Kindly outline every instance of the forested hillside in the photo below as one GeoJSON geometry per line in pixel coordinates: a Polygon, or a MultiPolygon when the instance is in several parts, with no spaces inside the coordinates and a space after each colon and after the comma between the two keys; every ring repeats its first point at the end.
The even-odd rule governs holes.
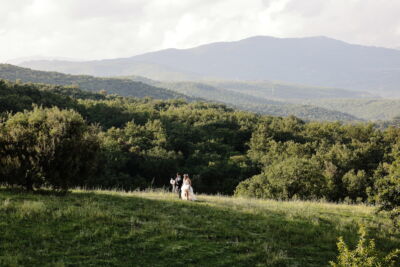
{"type": "Polygon", "coordinates": [[[187,87],[188,92],[196,88],[207,87],[213,87],[223,91],[236,92],[259,98],[280,100],[281,101],[295,99],[295,100],[318,99],[327,98],[325,99],[335,98],[333,99],[342,98],[356,98],[373,97],[374,95],[365,91],[345,90],[346,89],[323,87],[319,87],[287,83],[276,81],[256,81],[234,80],[222,80],[200,79],[196,81],[184,81],[184,79],[180,81],[165,81],[161,79],[154,80],[135,75],[121,77],[126,78],[157,86],[179,90],[183,90],[187,87]]]}
{"type": "Polygon", "coordinates": [[[55,72],[38,71],[6,64],[0,64],[0,78],[14,81],[19,80],[23,82],[28,82],[61,85],[71,85],[86,90],[94,92],[98,92],[102,90],[110,94],[117,94],[122,96],[151,97],[158,99],[187,98],[186,96],[172,91],[146,84],[142,82],[133,81],[128,79],[101,78],[84,75],[71,75],[55,72]]]}
{"type": "Polygon", "coordinates": [[[218,81],[204,80],[200,82],[161,82],[136,76],[128,76],[127,78],[140,81],[160,87],[166,88],[194,97],[199,97],[211,100],[216,100],[234,105],[241,109],[277,116],[283,116],[294,115],[301,118],[309,120],[342,121],[357,121],[361,120],[372,121],[389,121],[400,114],[400,100],[395,98],[390,99],[375,97],[365,92],[354,91],[332,88],[322,88],[288,84],[267,82],[245,81],[218,81]]]}
{"type": "Polygon", "coordinates": [[[54,72],[47,72],[32,70],[10,65],[0,64],[0,78],[7,79],[11,81],[36,82],[59,85],[67,85],[73,88],[79,88],[93,92],[100,92],[125,96],[144,97],[148,96],[157,99],[169,99],[180,98],[187,99],[191,101],[197,99],[205,99],[214,102],[224,103],[243,110],[247,110],[269,115],[282,116],[295,115],[301,118],[309,120],[348,121],[355,121],[359,120],[357,117],[341,112],[306,105],[286,103],[223,89],[210,85],[199,83],[184,82],[178,83],[164,83],[155,81],[141,77],[134,77],[135,81],[125,78],[100,78],[91,76],[77,75],[70,75],[54,72]]]}
{"type": "MultiPolygon", "coordinates": [[[[275,116],[286,116],[293,115],[306,120],[329,121],[360,121],[360,119],[352,115],[332,109],[322,108],[315,105],[308,105],[284,102],[273,97],[267,93],[272,90],[266,85],[269,83],[263,83],[263,86],[255,85],[259,93],[248,92],[245,86],[252,87],[252,83],[240,82],[219,82],[213,81],[191,82],[160,82],[136,76],[131,76],[130,79],[146,82],[155,86],[165,88],[196,98],[200,98],[211,101],[217,101],[234,107],[239,109],[275,116]]],[[[302,94],[305,97],[312,92],[307,92],[308,89],[299,88],[288,86],[289,92],[282,92],[282,94],[292,94],[292,97],[297,97],[302,94]]],[[[325,93],[335,95],[328,88],[325,93]]],[[[284,91],[286,87],[282,86],[276,89],[284,91]]],[[[325,91],[322,89],[316,89],[313,91],[325,91]]],[[[348,94],[353,94],[349,90],[348,94]]]]}
{"type": "Polygon", "coordinates": [[[0,126],[1,183],[22,186],[31,189],[46,186],[64,190],[73,186],[133,189],[168,185],[169,178],[177,172],[186,172],[191,174],[194,186],[198,192],[232,194],[262,198],[343,201],[373,203],[382,203],[384,209],[397,211],[400,157],[400,128],[390,127],[382,131],[369,124],[344,125],[337,122],[305,122],[293,116],[284,118],[259,115],[229,108],[224,105],[200,102],[187,103],[183,100],[151,100],[90,93],[64,87],[45,85],[19,84],[1,81],[0,86],[0,104],[2,115],[0,126]]]}
{"type": "Polygon", "coordinates": [[[400,115],[400,99],[392,98],[394,99],[376,99],[367,98],[363,99],[329,99],[307,100],[302,100],[297,102],[310,105],[316,105],[323,108],[330,109],[340,110],[346,113],[351,114],[359,118],[366,120],[390,120],[395,117],[400,115]]]}
{"type": "Polygon", "coordinates": [[[238,92],[244,93],[258,97],[270,99],[278,99],[282,101],[290,99],[317,99],[324,98],[328,99],[335,98],[361,98],[373,95],[364,91],[347,90],[338,88],[320,87],[310,86],[298,84],[293,84],[281,82],[255,81],[238,81],[228,80],[214,81],[210,80],[204,82],[216,87],[238,92]]]}

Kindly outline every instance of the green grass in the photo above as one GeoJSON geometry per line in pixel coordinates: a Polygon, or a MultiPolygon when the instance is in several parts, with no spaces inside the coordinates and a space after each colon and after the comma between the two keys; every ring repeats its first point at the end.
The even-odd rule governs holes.
{"type": "Polygon", "coordinates": [[[376,239],[377,248],[384,253],[400,246],[400,235],[392,233],[390,221],[382,215],[376,215],[373,207],[358,205],[340,205],[312,202],[284,202],[200,195],[198,202],[179,201],[176,195],[163,192],[136,192],[126,193],[111,191],[86,191],[76,190],[64,197],[48,193],[27,193],[0,188],[0,266],[326,266],[329,260],[335,259],[337,253],[336,244],[338,236],[344,236],[346,242],[353,245],[357,242],[358,222],[367,225],[371,237],[376,239]]]}

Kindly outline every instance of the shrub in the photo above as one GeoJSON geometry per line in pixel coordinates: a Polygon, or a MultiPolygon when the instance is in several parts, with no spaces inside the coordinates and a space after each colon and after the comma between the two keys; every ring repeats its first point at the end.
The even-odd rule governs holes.
{"type": "Polygon", "coordinates": [[[377,193],[376,199],[378,204],[380,205],[379,210],[382,211],[388,211],[394,223],[397,225],[400,218],[400,162],[396,160],[392,165],[389,170],[389,174],[383,178],[379,179],[376,183],[377,193]]]}
{"type": "Polygon", "coordinates": [[[366,200],[367,198],[367,189],[371,184],[370,185],[370,180],[365,171],[364,170],[354,171],[356,170],[351,170],[345,174],[342,179],[343,179],[343,183],[345,188],[347,192],[347,196],[354,201],[355,200],[359,199],[366,200]]]}
{"type": "Polygon", "coordinates": [[[282,161],[276,162],[265,168],[263,173],[244,181],[237,186],[235,194],[239,196],[248,196],[262,198],[289,199],[297,198],[298,199],[315,199],[323,197],[326,186],[326,182],[319,165],[316,161],[310,159],[291,157],[282,161]]]}
{"type": "Polygon", "coordinates": [[[385,267],[398,266],[399,262],[400,251],[398,248],[384,257],[380,256],[378,252],[375,247],[375,243],[373,239],[367,241],[366,235],[366,231],[364,227],[360,227],[359,232],[360,238],[356,247],[354,250],[350,250],[344,241],[342,237],[339,238],[339,242],[337,243],[339,254],[337,257],[337,263],[331,261],[330,265],[334,267],[385,267]]]}

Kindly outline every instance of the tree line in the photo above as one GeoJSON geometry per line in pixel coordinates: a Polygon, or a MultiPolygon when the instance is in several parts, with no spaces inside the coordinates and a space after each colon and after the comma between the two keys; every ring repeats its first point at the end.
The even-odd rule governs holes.
{"type": "Polygon", "coordinates": [[[336,122],[306,122],[295,117],[273,117],[235,110],[220,104],[197,102],[189,103],[183,99],[157,100],[149,98],[135,98],[85,92],[75,88],[46,85],[14,83],[0,81],[0,164],[1,183],[11,186],[22,186],[31,191],[44,186],[63,191],[75,186],[99,188],[118,188],[128,190],[139,188],[167,186],[170,177],[178,171],[191,173],[196,191],[207,193],[218,193],[287,200],[294,199],[310,200],[323,199],[336,202],[341,201],[379,203],[383,209],[392,211],[394,217],[399,214],[400,192],[400,129],[396,127],[381,129],[369,123],[343,124],[336,122]]]}

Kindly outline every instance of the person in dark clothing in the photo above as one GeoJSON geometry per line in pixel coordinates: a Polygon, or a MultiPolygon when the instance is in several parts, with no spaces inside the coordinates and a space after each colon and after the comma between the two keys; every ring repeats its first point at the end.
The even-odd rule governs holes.
{"type": "Polygon", "coordinates": [[[181,198],[181,189],[183,181],[181,176],[178,172],[175,179],[175,185],[179,198],[181,198]]]}

